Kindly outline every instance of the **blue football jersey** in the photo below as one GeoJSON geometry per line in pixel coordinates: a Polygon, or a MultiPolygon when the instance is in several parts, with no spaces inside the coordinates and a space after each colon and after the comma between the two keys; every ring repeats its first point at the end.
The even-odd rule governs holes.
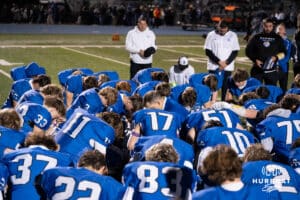
{"type": "Polygon", "coordinates": [[[12,68],[10,71],[11,79],[12,77],[13,81],[16,81],[22,79],[28,78],[25,72],[25,67],[27,66],[19,66],[12,68]]]}
{"type": "Polygon", "coordinates": [[[73,102],[71,106],[67,111],[66,117],[69,118],[77,108],[81,108],[88,111],[89,113],[94,114],[99,113],[104,111],[105,107],[102,103],[102,102],[98,93],[99,91],[99,90],[95,88],[91,88],[82,92],[73,102]]]}
{"type": "Polygon", "coordinates": [[[280,157],[282,162],[287,162],[290,150],[293,143],[300,135],[300,127],[299,129],[300,124],[299,115],[295,113],[290,113],[289,110],[282,109],[278,109],[268,114],[267,118],[259,123],[256,128],[257,133],[259,133],[260,141],[268,138],[272,138],[273,142],[273,151],[276,157],[280,157]]]}
{"type": "Polygon", "coordinates": [[[112,112],[113,112],[117,113],[121,115],[125,115],[126,113],[125,105],[124,104],[122,98],[123,100],[123,95],[125,94],[121,94],[120,91],[117,96],[117,101],[113,104],[107,107],[107,111],[112,112]]]}
{"type": "Polygon", "coordinates": [[[63,153],[48,150],[46,147],[33,145],[28,148],[19,149],[7,154],[6,153],[2,159],[7,166],[9,171],[9,185],[11,186],[8,194],[11,196],[11,199],[41,199],[35,187],[35,178],[46,170],[58,166],[69,166],[73,164],[70,158],[67,154],[61,154],[63,153]]]}
{"type": "Polygon", "coordinates": [[[125,186],[127,186],[127,190],[124,195],[123,199],[129,200],[142,199],[146,200],[159,199],[189,199],[195,187],[196,177],[195,172],[190,168],[171,163],[165,162],[159,162],[144,161],[140,162],[133,162],[126,165],[123,171],[123,178],[125,186]]]}
{"type": "Polygon", "coordinates": [[[94,73],[94,76],[98,77],[102,74],[106,75],[107,76],[108,76],[111,81],[118,80],[119,80],[119,75],[116,71],[112,71],[106,70],[107,71],[102,71],[94,73]]]}
{"type": "Polygon", "coordinates": [[[9,172],[7,167],[1,160],[0,165],[0,191],[4,191],[6,186],[7,186],[8,176],[9,178],[9,172]]]}
{"type": "MultiPolygon", "coordinates": [[[[279,101],[283,94],[283,92],[281,88],[276,86],[270,85],[264,85],[264,87],[266,87],[269,91],[270,93],[267,99],[268,100],[275,103],[279,101]]],[[[249,92],[253,92],[259,87],[255,85],[256,86],[252,86],[247,88],[243,90],[243,93],[249,92]]]]}
{"type": "Polygon", "coordinates": [[[43,105],[44,99],[42,95],[41,95],[39,91],[32,89],[27,91],[21,96],[21,97],[18,102],[18,104],[20,104],[24,102],[28,102],[35,103],[42,105],[43,105]]]}
{"type": "Polygon", "coordinates": [[[255,185],[259,187],[264,191],[278,191],[281,199],[300,199],[300,176],[290,166],[279,163],[272,161],[267,161],[263,160],[261,161],[256,161],[246,162],[243,166],[242,181],[248,184],[255,185]]]}
{"type": "Polygon", "coordinates": [[[140,160],[140,161],[144,160],[146,152],[154,145],[160,143],[164,143],[171,144],[175,149],[179,156],[179,159],[178,164],[184,166],[188,167],[193,168],[194,156],[194,154],[193,147],[189,144],[180,139],[176,138],[167,137],[166,135],[157,135],[153,136],[141,136],[135,145],[133,152],[133,156],[135,160],[140,160]]]}
{"type": "Polygon", "coordinates": [[[79,94],[83,91],[83,76],[85,75],[80,74],[78,75],[72,75],[68,76],[66,83],[66,90],[72,93],[73,93],[73,102],[79,94]]]}
{"type": "Polygon", "coordinates": [[[178,113],[170,112],[158,109],[143,109],[134,113],[133,118],[133,122],[134,126],[139,125],[141,129],[141,134],[145,136],[160,135],[166,135],[170,137],[177,137],[177,134],[180,129],[181,125],[180,117],[176,114],[178,113]]]}
{"type": "Polygon", "coordinates": [[[147,68],[145,69],[139,70],[132,79],[134,81],[140,84],[142,84],[152,81],[152,78],[151,73],[154,72],[164,72],[164,70],[160,68],[147,68]]]}
{"type": "Polygon", "coordinates": [[[300,147],[298,147],[290,151],[289,158],[289,163],[291,167],[295,169],[295,170],[300,176],[300,147]]]}
{"type": "Polygon", "coordinates": [[[204,109],[204,110],[199,111],[191,113],[187,116],[185,123],[185,125],[187,129],[194,128],[197,130],[195,131],[201,130],[202,127],[207,121],[212,120],[220,121],[223,125],[224,126],[230,128],[236,128],[239,123],[240,125],[240,120],[238,116],[230,110],[225,109],[223,110],[204,109]]]}
{"type": "Polygon", "coordinates": [[[131,91],[129,93],[131,96],[137,87],[137,83],[135,81],[131,80],[114,80],[112,81],[108,81],[101,84],[99,88],[101,89],[107,87],[111,87],[116,88],[117,83],[119,83],[121,81],[125,81],[129,83],[131,88],[131,91]]]}
{"type": "Polygon", "coordinates": [[[214,147],[220,144],[224,144],[232,147],[238,154],[241,157],[249,146],[254,143],[254,139],[253,135],[249,132],[245,130],[235,129],[237,128],[217,127],[214,127],[203,130],[200,130],[198,133],[197,140],[198,148],[203,149],[207,147],[214,147]]]}
{"type": "MultiPolygon", "coordinates": [[[[191,75],[189,79],[189,84],[193,86],[200,85],[198,84],[203,85],[204,85],[204,80],[207,75],[212,74],[210,73],[197,73],[192,75],[191,75]]],[[[214,73],[214,74],[216,77],[218,81],[217,88],[218,91],[222,86],[224,76],[224,72],[220,71],[222,72],[214,73]]]]}
{"type": "Polygon", "coordinates": [[[75,68],[73,69],[67,69],[59,72],[58,74],[58,78],[59,82],[62,86],[66,86],[66,83],[68,79],[68,76],[72,75],[73,72],[77,70],[81,71],[83,74],[88,75],[93,75],[94,72],[90,69],[86,68],[75,68]]]}
{"type": "Polygon", "coordinates": [[[21,129],[26,133],[31,132],[33,128],[33,125],[35,125],[41,129],[43,130],[47,130],[50,126],[52,122],[52,118],[50,112],[45,108],[42,105],[34,103],[29,103],[25,102],[21,104],[20,104],[16,107],[16,111],[23,117],[24,123],[23,121],[23,126],[21,129]]]}
{"type": "Polygon", "coordinates": [[[11,89],[11,93],[13,100],[18,102],[22,95],[27,91],[32,89],[32,82],[31,84],[32,79],[30,79],[26,78],[28,79],[23,79],[13,82],[11,89]]]}
{"type": "Polygon", "coordinates": [[[172,112],[177,113],[180,118],[180,120],[181,124],[182,124],[188,115],[189,113],[182,105],[172,99],[168,97],[165,98],[164,106],[163,110],[170,112],[172,112]]]}
{"type": "Polygon", "coordinates": [[[230,92],[233,96],[239,97],[243,92],[245,90],[249,87],[255,86],[258,87],[261,85],[261,82],[258,80],[254,78],[251,78],[247,79],[246,85],[243,89],[239,89],[235,84],[231,76],[229,79],[228,77],[228,88],[230,92]]]}
{"type": "Polygon", "coordinates": [[[155,90],[156,85],[157,85],[162,82],[158,81],[151,81],[140,85],[135,89],[134,94],[138,94],[143,97],[146,93],[150,91],[155,90]]]}
{"type": "Polygon", "coordinates": [[[97,149],[104,154],[106,153],[106,148],[109,144],[113,143],[115,137],[113,128],[105,122],[93,115],[82,109],[78,108],[74,112],[67,121],[62,128],[58,132],[55,137],[56,142],[60,145],[60,151],[70,154],[74,160],[74,161],[78,161],[79,157],[85,152],[89,150],[97,149]]]}
{"type": "Polygon", "coordinates": [[[25,137],[26,137],[25,133],[21,131],[19,131],[1,126],[0,127],[0,157],[1,159],[4,153],[5,153],[5,149],[9,148],[10,149],[14,149],[14,150],[19,148],[21,144],[25,141],[25,137]]]}
{"type": "Polygon", "coordinates": [[[253,185],[245,184],[241,182],[237,183],[239,184],[234,183],[230,184],[230,183],[223,186],[218,186],[209,188],[193,193],[192,199],[195,200],[255,200],[259,199],[270,200],[279,200],[279,193],[276,191],[264,191],[259,187],[253,185]]]}
{"type": "Polygon", "coordinates": [[[285,93],[288,94],[295,94],[300,95],[300,88],[291,88],[285,93]]]}
{"type": "Polygon", "coordinates": [[[45,171],[42,176],[41,181],[41,185],[43,189],[47,196],[47,199],[65,199],[72,200],[83,199],[106,200],[117,200],[121,199],[125,189],[122,184],[118,182],[111,177],[98,174],[87,169],[83,168],[61,167],[57,167],[45,171]]]}

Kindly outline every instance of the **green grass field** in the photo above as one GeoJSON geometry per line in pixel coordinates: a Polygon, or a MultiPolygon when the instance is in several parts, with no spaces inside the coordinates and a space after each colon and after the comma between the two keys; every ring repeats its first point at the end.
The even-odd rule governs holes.
{"type": "MultiPolygon", "coordinates": [[[[128,79],[129,75],[129,60],[128,53],[124,47],[124,35],[120,35],[120,41],[112,41],[112,35],[40,35],[0,34],[0,60],[5,60],[13,65],[7,66],[0,64],[0,69],[9,73],[11,68],[17,66],[35,61],[40,65],[46,67],[47,74],[51,76],[53,82],[57,84],[57,73],[64,69],[78,67],[86,67],[90,68],[96,72],[104,70],[116,70],[122,79],[128,79]]],[[[154,57],[153,66],[164,68],[166,70],[176,62],[179,56],[185,55],[190,58],[190,62],[194,67],[197,72],[201,72],[206,71],[206,57],[203,49],[204,39],[200,36],[157,36],[157,40],[158,50],[154,57]]],[[[8,95],[12,81],[7,77],[1,73],[0,78],[1,91],[0,92],[0,103],[2,104],[8,95]]],[[[245,58],[244,51],[245,42],[240,39],[241,50],[237,59],[236,66],[250,69],[251,63],[245,58]]]]}

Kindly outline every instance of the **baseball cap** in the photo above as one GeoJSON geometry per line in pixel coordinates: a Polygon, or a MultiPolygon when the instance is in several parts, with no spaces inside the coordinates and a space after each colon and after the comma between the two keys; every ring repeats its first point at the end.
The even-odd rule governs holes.
{"type": "Polygon", "coordinates": [[[185,66],[189,64],[188,62],[188,58],[184,56],[179,58],[179,63],[178,61],[179,65],[185,66]]]}

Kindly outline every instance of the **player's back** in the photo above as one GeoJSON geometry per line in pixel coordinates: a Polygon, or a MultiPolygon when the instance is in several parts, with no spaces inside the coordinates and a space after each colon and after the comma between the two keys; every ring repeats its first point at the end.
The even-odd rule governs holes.
{"type": "Polygon", "coordinates": [[[24,132],[19,131],[1,126],[0,127],[0,156],[1,158],[4,153],[6,148],[12,149],[16,149],[20,147],[21,143],[22,145],[24,141],[26,136],[24,132]]]}
{"type": "Polygon", "coordinates": [[[83,168],[62,167],[58,167],[45,171],[41,179],[41,185],[43,190],[46,194],[48,199],[70,199],[68,200],[84,199],[107,200],[105,199],[113,200],[117,200],[121,199],[124,191],[124,187],[118,182],[109,176],[105,176],[97,174],[87,169],[83,168]]]}
{"type": "Polygon", "coordinates": [[[196,178],[194,171],[192,169],[175,164],[171,163],[163,162],[157,162],[145,161],[143,162],[134,162],[127,165],[123,171],[123,178],[125,186],[127,186],[127,190],[123,198],[124,199],[141,199],[145,200],[160,199],[190,199],[192,193],[194,189],[196,178]]]}
{"type": "Polygon", "coordinates": [[[140,125],[142,133],[145,136],[158,135],[167,135],[170,137],[177,137],[177,133],[181,126],[181,124],[179,116],[177,116],[177,113],[170,112],[158,109],[143,109],[136,112],[133,117],[134,123],[136,125],[140,125]]]}
{"type": "Polygon", "coordinates": [[[111,144],[114,140],[115,136],[114,135],[114,129],[109,125],[95,116],[90,114],[86,111],[82,109],[78,108],[74,112],[62,128],[57,134],[55,138],[56,142],[60,145],[60,151],[71,154],[73,160],[78,160],[81,154],[88,150],[96,149],[105,154],[107,145],[111,144]]]}
{"type": "Polygon", "coordinates": [[[260,161],[252,161],[248,162],[243,165],[242,181],[248,184],[255,185],[262,188],[266,191],[279,191],[281,199],[300,199],[300,176],[295,172],[293,168],[287,165],[272,161],[262,160],[260,161]]]}
{"type": "Polygon", "coordinates": [[[8,193],[11,199],[41,199],[35,187],[35,181],[36,177],[44,171],[51,168],[58,166],[69,166],[73,163],[68,155],[57,152],[52,151],[47,149],[46,147],[33,145],[28,148],[20,149],[7,154],[3,158],[3,162],[7,165],[9,172],[9,182],[10,188],[8,193]]]}

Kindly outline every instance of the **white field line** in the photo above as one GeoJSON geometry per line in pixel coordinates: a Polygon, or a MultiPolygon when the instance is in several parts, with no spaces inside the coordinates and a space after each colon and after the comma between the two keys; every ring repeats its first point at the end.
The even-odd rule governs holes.
{"type": "Polygon", "coordinates": [[[10,74],[9,74],[6,72],[0,69],[0,73],[9,78],[10,80],[11,78],[10,74]]]}
{"type": "Polygon", "coordinates": [[[86,55],[97,58],[104,60],[106,60],[112,62],[113,62],[127,66],[131,66],[127,63],[123,62],[109,58],[93,54],[92,54],[85,52],[73,49],[66,47],[61,47],[61,48],[66,50],[75,52],[81,54],[86,55]]]}
{"type": "MultiPolygon", "coordinates": [[[[125,45],[0,45],[0,48],[60,48],[64,47],[73,48],[110,48],[108,47],[115,48],[124,48],[125,50],[125,45]]],[[[158,45],[159,48],[180,48],[203,48],[203,45],[158,45]]],[[[246,46],[242,46],[240,47],[244,47],[246,46]]]]}

